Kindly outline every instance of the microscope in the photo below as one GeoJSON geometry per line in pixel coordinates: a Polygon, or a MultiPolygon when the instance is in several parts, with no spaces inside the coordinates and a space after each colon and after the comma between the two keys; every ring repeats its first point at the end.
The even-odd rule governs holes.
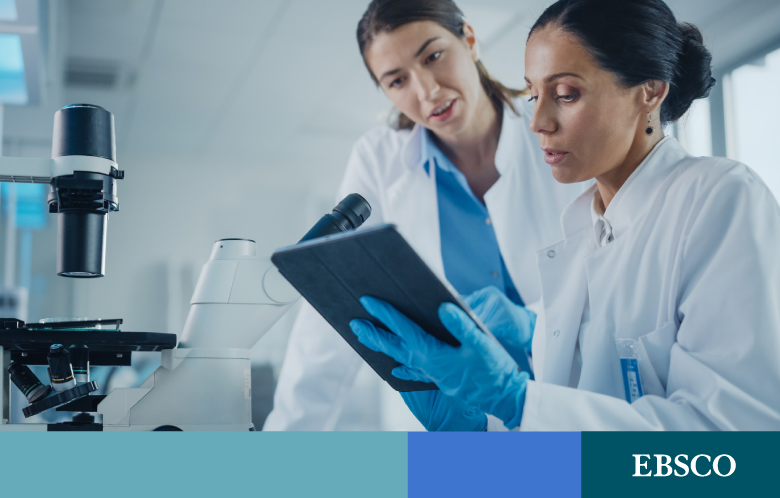
{"type": "MultiPolygon", "coordinates": [[[[214,242],[210,258],[201,271],[178,347],[176,334],[120,331],[121,319],[61,322],[43,319],[38,325],[11,318],[0,318],[0,372],[7,371],[0,385],[0,430],[101,431],[254,430],[251,417],[251,375],[250,350],[291,307],[300,296],[268,259],[256,255],[256,242],[246,239],[224,239],[214,242]],[[162,365],[136,388],[116,388],[107,395],[97,395],[98,385],[89,379],[90,366],[130,366],[133,351],[160,351],[162,365]],[[72,421],[48,424],[9,424],[11,411],[19,410],[10,403],[11,384],[20,390],[30,404],[22,409],[25,418],[50,410],[76,413],[72,421]],[[42,382],[27,365],[48,365],[49,382],[42,382]],[[102,422],[95,422],[94,414],[102,414],[102,422]]],[[[100,107],[83,103],[64,107],[55,114],[52,160],[0,157],[0,181],[50,183],[49,212],[58,214],[57,274],[78,279],[105,275],[105,249],[108,214],[119,210],[115,181],[125,177],[116,164],[113,115],[100,107]]],[[[370,215],[371,207],[359,194],[350,194],[311,228],[300,242],[359,228],[370,215]]]]}
{"type": "MultiPolygon", "coordinates": [[[[105,275],[106,236],[109,213],[119,211],[116,182],[124,178],[124,173],[117,166],[113,115],[101,107],[88,104],[75,104],[64,107],[55,113],[51,159],[0,157],[0,182],[12,182],[49,184],[48,211],[58,216],[57,259],[56,270],[59,276],[74,278],[97,278],[105,275]]],[[[165,334],[125,332],[119,334],[106,332],[108,328],[118,329],[123,320],[62,321],[44,320],[37,324],[27,323],[14,317],[0,318],[0,372],[7,372],[0,384],[0,429],[34,429],[33,424],[10,424],[11,383],[20,389],[30,405],[23,408],[25,418],[53,409],[80,413],[72,422],[51,425],[50,430],[95,430],[94,417],[87,414],[97,398],[88,396],[99,389],[97,384],[89,379],[89,365],[125,366],[130,365],[132,351],[156,351],[176,346],[176,334],[165,334]],[[30,370],[29,365],[48,365],[49,379],[44,383],[30,370]]]]}
{"type": "Polygon", "coordinates": [[[124,179],[124,171],[119,170],[116,160],[114,125],[113,115],[101,107],[87,104],[72,104],[55,112],[52,151],[52,159],[0,157],[0,182],[38,183],[51,185],[48,200],[49,212],[58,214],[57,272],[60,276],[81,278],[102,277],[105,272],[105,245],[108,214],[119,210],[119,203],[116,194],[116,180],[124,179]]]}
{"type": "MultiPolygon", "coordinates": [[[[190,309],[178,347],[161,351],[161,366],[137,388],[115,389],[98,405],[97,412],[103,414],[103,430],[125,431],[132,430],[227,430],[254,431],[251,415],[251,373],[250,350],[277,321],[290,309],[300,296],[294,288],[278,271],[269,258],[257,256],[255,241],[244,239],[223,239],[214,242],[208,262],[203,266],[192,297],[190,309]]],[[[337,205],[330,214],[324,215],[299,242],[340,233],[360,227],[371,214],[370,205],[359,194],[350,194],[337,205]]]]}

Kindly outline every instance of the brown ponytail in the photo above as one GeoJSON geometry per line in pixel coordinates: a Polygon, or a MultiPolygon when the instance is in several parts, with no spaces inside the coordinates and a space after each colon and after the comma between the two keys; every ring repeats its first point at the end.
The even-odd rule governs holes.
{"type": "MultiPolygon", "coordinates": [[[[408,23],[419,21],[434,21],[461,39],[466,35],[463,30],[464,18],[463,13],[452,0],[372,0],[358,25],[357,38],[361,54],[374,82],[378,84],[365,59],[366,49],[376,35],[383,32],[390,32],[408,23]]],[[[482,87],[500,115],[503,111],[503,106],[507,105],[516,115],[517,111],[513,101],[515,97],[526,95],[528,90],[517,90],[508,88],[490,76],[481,61],[477,61],[476,66],[482,87]]],[[[411,129],[415,123],[402,113],[398,113],[396,126],[400,129],[411,129]]]]}

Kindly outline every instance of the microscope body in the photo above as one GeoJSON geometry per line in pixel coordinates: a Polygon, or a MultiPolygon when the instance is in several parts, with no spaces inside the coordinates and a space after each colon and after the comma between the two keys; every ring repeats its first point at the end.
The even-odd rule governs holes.
{"type": "MultiPolygon", "coordinates": [[[[98,406],[98,413],[103,414],[103,430],[212,430],[254,430],[251,414],[251,371],[250,350],[277,321],[288,311],[300,296],[294,288],[278,271],[269,259],[256,257],[256,242],[246,239],[222,239],[214,243],[210,258],[201,271],[190,305],[190,310],[177,348],[162,351],[161,366],[137,388],[113,390],[98,406]]],[[[370,215],[372,207],[359,194],[350,194],[335,207],[332,213],[324,215],[306,234],[300,242],[359,228],[370,215]]]]}
{"type": "Polygon", "coordinates": [[[163,351],[160,367],[137,388],[113,390],[98,406],[98,413],[103,414],[103,430],[154,430],[164,426],[184,430],[254,430],[251,415],[251,371],[250,350],[277,321],[286,313],[299,297],[298,293],[279,273],[269,259],[256,257],[255,241],[240,239],[227,239],[215,242],[209,261],[203,266],[191,302],[189,314],[177,348],[163,351]]]}

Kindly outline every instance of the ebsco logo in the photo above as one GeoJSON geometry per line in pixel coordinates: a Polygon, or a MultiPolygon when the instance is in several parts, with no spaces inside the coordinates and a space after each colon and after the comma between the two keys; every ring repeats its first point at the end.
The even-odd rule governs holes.
{"type": "Polygon", "coordinates": [[[673,475],[679,477],[686,477],[690,472],[699,477],[705,477],[710,476],[713,472],[717,475],[723,477],[727,477],[733,474],[736,468],[736,463],[733,457],[726,454],[719,455],[713,460],[709,455],[701,454],[694,456],[688,465],[689,456],[683,454],[677,455],[674,459],[674,463],[677,469],[673,469],[671,464],[672,460],[671,456],[662,454],[654,454],[655,460],[655,473],[647,467],[651,459],[651,455],[647,454],[633,454],[635,461],[635,472],[633,476],[642,476],[667,477],[673,475]],[[729,463],[728,472],[720,473],[719,464],[722,458],[728,459],[729,463]],[[707,473],[702,473],[705,469],[707,473]]]}

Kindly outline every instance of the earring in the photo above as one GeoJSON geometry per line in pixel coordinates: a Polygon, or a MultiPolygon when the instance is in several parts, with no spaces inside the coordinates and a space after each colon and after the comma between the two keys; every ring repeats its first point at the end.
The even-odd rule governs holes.
{"type": "Polygon", "coordinates": [[[651,118],[651,114],[648,114],[648,125],[645,131],[648,136],[653,134],[654,130],[654,129],[651,125],[650,127],[651,118]]]}

